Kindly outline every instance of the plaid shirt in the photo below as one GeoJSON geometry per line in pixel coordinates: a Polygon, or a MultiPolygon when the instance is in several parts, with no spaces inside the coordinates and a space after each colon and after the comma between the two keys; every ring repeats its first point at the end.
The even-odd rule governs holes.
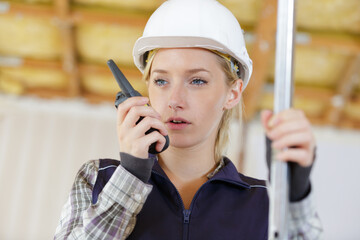
{"type": "MultiPolygon", "coordinates": [[[[86,163],[82,166],[77,175],[68,199],[62,210],[60,222],[56,230],[55,239],[126,239],[135,227],[137,215],[140,211],[152,189],[152,185],[146,184],[128,172],[120,164],[116,169],[109,181],[105,186],[100,195],[96,204],[92,204],[92,190],[94,186],[99,168],[99,160],[95,160],[86,163]]],[[[290,204],[291,219],[290,224],[289,239],[302,239],[307,240],[316,239],[320,239],[322,231],[322,227],[319,219],[313,204],[312,193],[307,198],[299,202],[290,204]]],[[[224,163],[221,161],[215,172],[207,176],[210,178],[218,171],[220,170],[224,163]]]]}

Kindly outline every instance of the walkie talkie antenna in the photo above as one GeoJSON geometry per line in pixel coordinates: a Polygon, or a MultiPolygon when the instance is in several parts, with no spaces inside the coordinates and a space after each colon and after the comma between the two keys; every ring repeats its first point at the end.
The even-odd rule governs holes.
{"type": "Polygon", "coordinates": [[[109,67],[116,80],[124,95],[128,96],[126,97],[135,96],[141,96],[131,85],[124,75],[111,58],[110,60],[108,60],[107,64],[109,67]]]}

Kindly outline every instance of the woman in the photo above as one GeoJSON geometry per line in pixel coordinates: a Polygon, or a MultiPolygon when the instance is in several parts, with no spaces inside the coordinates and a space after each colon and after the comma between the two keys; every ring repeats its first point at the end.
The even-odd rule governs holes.
{"type": "MultiPolygon", "coordinates": [[[[230,120],[239,113],[242,93],[249,81],[253,68],[246,50],[242,31],[235,17],[225,8],[214,0],[171,0],[164,3],[152,16],[148,22],[143,35],[136,43],[134,49],[134,60],[148,86],[149,97],[132,97],[118,106],[117,128],[120,150],[120,161],[105,159],[89,162],[83,165],[76,178],[68,201],[64,207],[55,238],[60,239],[256,239],[267,239],[268,221],[268,200],[265,182],[239,174],[230,160],[222,156],[227,142],[227,131],[230,120]],[[169,135],[171,147],[157,155],[148,155],[148,147],[156,141],[156,149],[160,152],[165,144],[165,135],[169,135]],[[152,127],[159,130],[148,134],[144,133],[152,127]],[[145,118],[138,122],[140,116],[145,118]],[[145,106],[149,102],[151,107],[145,106]]],[[[292,169],[294,177],[291,182],[291,205],[290,238],[317,239],[320,235],[319,220],[311,204],[309,175],[314,157],[315,142],[308,121],[302,112],[297,110],[288,110],[274,116],[268,111],[262,112],[262,122],[274,148],[281,150],[278,160],[294,162],[292,169]]]]}

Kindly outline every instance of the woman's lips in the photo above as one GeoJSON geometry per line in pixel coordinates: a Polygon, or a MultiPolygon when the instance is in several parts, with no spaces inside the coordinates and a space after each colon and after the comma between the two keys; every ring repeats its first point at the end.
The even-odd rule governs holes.
{"type": "Polygon", "coordinates": [[[176,117],[172,117],[174,118],[169,118],[166,122],[167,127],[172,130],[181,130],[185,128],[191,124],[190,122],[185,119],[176,117]]]}

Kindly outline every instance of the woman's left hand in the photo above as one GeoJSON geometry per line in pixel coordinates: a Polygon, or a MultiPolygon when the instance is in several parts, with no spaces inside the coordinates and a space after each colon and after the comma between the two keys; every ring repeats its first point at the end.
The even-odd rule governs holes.
{"type": "Polygon", "coordinates": [[[312,131],[310,122],[309,121],[302,110],[292,109],[288,109],[274,115],[270,110],[263,110],[261,113],[261,120],[266,132],[267,137],[272,140],[272,147],[280,151],[276,155],[277,159],[281,161],[288,161],[297,163],[303,167],[307,167],[313,164],[315,147],[315,139],[312,131]]]}

